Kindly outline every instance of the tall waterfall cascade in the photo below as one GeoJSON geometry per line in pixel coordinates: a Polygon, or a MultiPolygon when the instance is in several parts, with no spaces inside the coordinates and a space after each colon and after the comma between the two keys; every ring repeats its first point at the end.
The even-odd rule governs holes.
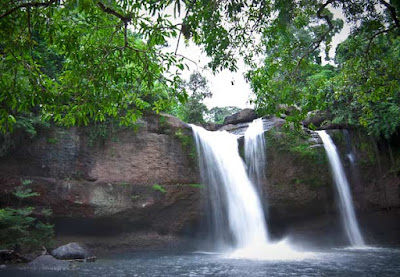
{"type": "Polygon", "coordinates": [[[338,193],[340,199],[339,203],[339,207],[342,219],[345,229],[348,238],[352,246],[357,247],[362,247],[366,245],[363,238],[355,215],[352,198],[349,187],[349,184],[347,179],[335,145],[329,135],[324,131],[317,131],[322,140],[324,147],[328,157],[332,172],[333,177],[338,193]]]}
{"type": "Polygon", "coordinates": [[[264,130],[262,117],[253,121],[249,126],[244,135],[244,139],[245,161],[248,169],[248,173],[249,177],[257,189],[259,194],[261,195],[262,191],[261,187],[265,180],[265,173],[267,161],[266,158],[266,147],[264,135],[264,130]]]}
{"type": "Polygon", "coordinates": [[[207,204],[210,211],[209,223],[214,234],[214,245],[223,246],[229,251],[229,258],[264,259],[280,260],[291,259],[301,259],[310,255],[309,253],[293,251],[286,240],[275,243],[271,243],[268,235],[263,207],[257,190],[248,176],[245,164],[239,154],[237,136],[224,131],[211,132],[191,124],[196,144],[202,181],[207,186],[207,204]]]}
{"type": "MultiPolygon", "coordinates": [[[[203,182],[208,185],[209,196],[211,199],[211,223],[214,227],[214,232],[229,232],[235,248],[244,248],[267,243],[267,233],[264,215],[261,203],[255,188],[249,179],[246,172],[245,166],[239,154],[238,148],[238,144],[236,136],[224,131],[220,132],[209,132],[200,127],[192,126],[194,134],[200,161],[200,171],[203,182]],[[230,227],[226,231],[226,224],[230,227]]],[[[215,242],[218,244],[227,244],[227,240],[215,242]]]]}

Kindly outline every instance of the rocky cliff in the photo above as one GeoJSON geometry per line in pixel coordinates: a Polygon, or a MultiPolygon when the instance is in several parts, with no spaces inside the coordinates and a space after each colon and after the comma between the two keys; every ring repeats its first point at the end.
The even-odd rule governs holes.
{"type": "MultiPolygon", "coordinates": [[[[294,131],[293,129],[275,128],[266,133],[267,151],[267,177],[263,187],[265,198],[268,204],[270,228],[275,236],[289,235],[302,241],[335,245],[348,243],[344,233],[337,206],[338,199],[332,180],[327,158],[319,137],[311,131],[294,131]]],[[[378,143],[356,130],[333,130],[328,131],[337,146],[350,183],[354,204],[359,222],[368,243],[374,244],[400,244],[400,168],[398,163],[400,159],[399,151],[391,154],[388,150],[388,144],[384,142],[378,143]]]]}
{"type": "Polygon", "coordinates": [[[164,244],[174,240],[176,236],[190,231],[191,226],[199,219],[200,189],[198,185],[198,177],[194,146],[191,137],[191,130],[189,126],[168,115],[150,115],[139,122],[136,130],[120,128],[116,130],[107,130],[107,139],[100,135],[93,137],[93,127],[85,128],[57,129],[43,130],[33,139],[23,139],[12,152],[0,160],[0,205],[16,206],[20,203],[11,193],[26,180],[32,181],[30,187],[41,195],[29,199],[31,205],[37,209],[52,208],[58,241],[66,241],[72,239],[85,242],[91,245],[108,246],[142,246],[164,244]]]}
{"type": "MultiPolygon", "coordinates": [[[[153,247],[174,245],[183,237],[194,237],[202,222],[203,212],[201,199],[204,188],[199,183],[196,152],[190,127],[173,117],[166,115],[148,115],[133,129],[115,128],[107,129],[107,135],[94,127],[86,128],[56,129],[43,130],[33,139],[21,139],[14,150],[0,159],[0,202],[2,206],[19,205],[12,193],[25,180],[32,181],[31,187],[41,195],[28,200],[36,209],[51,208],[56,229],[57,244],[73,240],[84,242],[92,247],[109,248],[134,247],[153,247]]],[[[336,198],[324,150],[317,137],[310,132],[299,132],[282,127],[283,120],[271,119],[266,137],[267,145],[267,177],[263,185],[265,206],[268,216],[269,227],[274,237],[281,237],[288,234],[302,240],[312,240],[330,243],[343,242],[342,231],[335,203],[336,198]]],[[[358,216],[369,240],[375,242],[400,243],[399,188],[399,173],[386,151],[362,136],[354,133],[353,145],[357,152],[357,174],[346,161],[348,172],[353,177],[352,188],[358,216]]],[[[343,153],[345,145],[341,130],[332,133],[343,153]]],[[[231,124],[222,128],[232,131],[243,129],[244,124],[240,123],[237,128],[231,124]]]]}

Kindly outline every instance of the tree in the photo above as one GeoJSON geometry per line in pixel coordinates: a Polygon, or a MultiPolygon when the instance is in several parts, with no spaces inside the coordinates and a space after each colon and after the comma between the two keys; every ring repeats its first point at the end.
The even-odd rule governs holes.
{"type": "Polygon", "coordinates": [[[198,72],[195,72],[191,74],[188,82],[183,82],[182,85],[189,93],[189,96],[187,100],[184,104],[177,105],[170,113],[178,117],[182,120],[189,123],[203,123],[205,122],[204,118],[207,113],[208,115],[208,110],[207,106],[203,103],[204,99],[213,96],[209,88],[207,79],[198,72]]]}
{"type": "Polygon", "coordinates": [[[229,106],[225,107],[215,107],[210,110],[209,113],[212,119],[215,123],[222,124],[224,121],[225,117],[229,116],[241,110],[240,109],[240,108],[232,106],[229,106]]]}
{"type": "Polygon", "coordinates": [[[21,180],[20,186],[16,187],[12,193],[19,203],[18,207],[8,207],[0,209],[0,248],[11,248],[18,251],[22,247],[26,250],[40,249],[43,246],[47,247],[51,245],[51,240],[54,235],[54,226],[48,223],[48,219],[52,212],[50,209],[34,209],[33,207],[22,205],[25,200],[30,198],[39,196],[40,194],[33,191],[30,187],[32,180],[21,180]],[[40,221],[39,216],[46,219],[40,221]]]}
{"type": "Polygon", "coordinates": [[[396,65],[399,61],[399,40],[400,28],[398,16],[400,7],[398,1],[333,1],[321,3],[316,13],[309,12],[309,4],[294,7],[296,16],[290,17],[278,30],[274,24],[264,33],[265,57],[264,65],[249,72],[247,76],[256,95],[255,103],[259,111],[267,113],[279,113],[280,104],[294,105],[300,108],[288,119],[299,122],[309,111],[328,109],[334,116],[333,122],[365,127],[371,135],[390,137],[400,126],[399,78],[400,71],[396,65]],[[354,24],[349,38],[338,47],[335,59],[336,65],[321,65],[320,43],[329,44],[332,34],[341,28],[342,22],[332,19],[332,14],[325,8],[330,7],[341,8],[346,16],[347,21],[354,24]],[[313,24],[317,18],[327,23],[324,25],[313,24]]]}
{"type": "MultiPolygon", "coordinates": [[[[370,56],[381,37],[398,37],[400,28],[399,13],[400,1],[370,0],[299,0],[234,0],[226,1],[204,0],[139,0],[67,0],[16,0],[0,6],[1,48],[0,66],[2,71],[1,81],[0,130],[10,131],[20,116],[36,115],[63,125],[87,124],[91,121],[103,121],[110,117],[120,119],[120,124],[129,124],[146,110],[162,111],[178,101],[184,102],[188,97],[180,87],[179,71],[185,68],[185,60],[176,50],[165,50],[168,38],[177,38],[179,46],[182,37],[199,45],[211,59],[208,65],[214,72],[224,68],[236,71],[239,54],[253,68],[248,77],[257,96],[255,102],[259,109],[278,112],[276,104],[294,104],[303,108],[293,119],[301,119],[308,110],[326,108],[324,95],[329,91],[330,78],[336,69],[326,67],[318,69],[320,61],[319,55],[322,44],[329,51],[333,35],[339,31],[344,23],[333,18],[330,8],[341,9],[346,17],[346,24],[352,25],[352,37],[361,36],[366,41],[363,54],[358,54],[361,60],[370,56]],[[43,58],[47,55],[57,65],[56,59],[60,59],[61,71],[50,75],[43,58]],[[166,10],[172,6],[178,23],[173,24],[166,10]],[[265,66],[260,68],[255,61],[261,56],[266,56],[265,66]],[[309,84],[319,92],[313,97],[309,84]],[[39,48],[40,40],[44,42],[45,48],[39,48]],[[267,84],[262,79],[272,79],[267,84]]],[[[346,67],[352,72],[357,72],[359,63],[349,62],[346,67]]]]}
{"type": "Polygon", "coordinates": [[[0,66],[2,73],[0,84],[1,95],[0,116],[0,129],[4,132],[11,131],[19,117],[36,115],[45,120],[50,120],[65,126],[78,125],[86,125],[91,121],[104,121],[110,117],[118,118],[121,124],[131,124],[146,110],[153,110],[157,112],[166,108],[172,102],[185,100],[185,92],[178,89],[179,77],[177,72],[183,68],[182,58],[162,51],[168,37],[176,36],[179,30],[177,26],[172,24],[161,12],[172,1],[97,1],[83,0],[60,1],[50,0],[48,1],[11,1],[0,8],[1,43],[0,48],[1,57],[0,66]],[[173,65],[178,69],[171,73],[173,65]],[[141,11],[147,11],[142,16],[141,11]]]}
{"type": "Polygon", "coordinates": [[[365,29],[356,34],[352,35],[338,47],[336,57],[338,64],[338,73],[333,80],[333,92],[330,98],[332,103],[329,107],[335,117],[336,122],[362,126],[372,135],[376,137],[382,136],[388,139],[393,134],[397,131],[400,126],[400,70],[398,66],[400,62],[400,35],[391,33],[376,38],[372,41],[368,40],[369,34],[368,26],[361,26],[365,29]]]}

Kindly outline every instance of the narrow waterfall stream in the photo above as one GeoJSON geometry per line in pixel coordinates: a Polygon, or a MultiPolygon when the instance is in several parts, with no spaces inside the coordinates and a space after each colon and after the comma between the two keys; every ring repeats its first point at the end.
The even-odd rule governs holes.
{"type": "Polygon", "coordinates": [[[339,206],[341,214],[342,220],[344,224],[347,236],[350,241],[351,245],[357,247],[361,247],[365,246],[364,240],[363,240],[355,214],[351,195],[348,182],[341,162],[336,148],[332,140],[328,134],[324,131],[317,131],[322,140],[325,149],[327,154],[332,171],[333,178],[340,198],[339,206]]]}
{"type": "Polygon", "coordinates": [[[264,137],[264,133],[263,122],[262,117],[253,121],[249,126],[244,135],[244,139],[245,159],[248,170],[249,177],[258,190],[259,195],[262,195],[262,191],[261,187],[264,182],[265,178],[265,170],[267,161],[266,158],[266,147],[264,137]]]}

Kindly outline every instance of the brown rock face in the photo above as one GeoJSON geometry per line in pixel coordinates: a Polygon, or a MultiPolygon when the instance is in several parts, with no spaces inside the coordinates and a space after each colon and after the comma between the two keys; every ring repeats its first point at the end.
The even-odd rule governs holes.
{"type": "MultiPolygon", "coordinates": [[[[122,129],[108,131],[106,140],[97,129],[85,128],[57,129],[45,130],[32,140],[24,139],[12,153],[0,159],[0,206],[18,206],[19,202],[11,193],[26,180],[32,180],[31,188],[41,194],[37,197],[28,198],[25,204],[34,206],[38,211],[43,208],[52,208],[58,243],[74,241],[86,243],[90,248],[159,247],[175,243],[183,235],[192,235],[196,232],[204,210],[201,204],[202,188],[196,185],[200,182],[198,174],[196,151],[189,126],[169,115],[148,115],[138,123],[138,130],[122,129]]],[[[334,242],[338,233],[343,233],[336,205],[336,195],[324,150],[318,139],[306,133],[300,134],[282,129],[283,120],[271,118],[271,124],[276,127],[266,133],[267,152],[266,181],[262,184],[268,217],[269,228],[273,236],[278,237],[290,234],[305,240],[324,240],[328,243],[334,242]]],[[[352,134],[359,173],[354,172],[346,158],[344,140],[341,136],[341,130],[331,133],[340,151],[350,179],[352,193],[358,218],[368,242],[388,241],[400,243],[400,181],[398,168],[394,167],[384,146],[374,144],[363,136],[356,133],[352,134]]],[[[241,123],[228,130],[232,132],[241,128],[241,123]]],[[[400,158],[394,154],[394,161],[400,158]]]]}
{"type": "MultiPolygon", "coordinates": [[[[312,138],[308,135],[301,135],[281,129],[274,129],[267,133],[267,178],[263,186],[265,199],[268,204],[269,218],[269,226],[273,234],[281,235],[288,234],[306,241],[316,241],[329,244],[348,243],[344,234],[337,205],[338,197],[333,183],[329,166],[324,149],[317,138],[312,138]]],[[[355,164],[350,163],[346,141],[342,130],[333,130],[329,132],[339,151],[350,185],[354,205],[361,229],[368,243],[390,243],[400,244],[400,175],[383,144],[374,145],[370,138],[357,132],[350,132],[352,139],[352,150],[355,157],[355,164]]],[[[400,158],[398,155],[394,160],[400,158]]]]}
{"type": "Polygon", "coordinates": [[[0,160],[0,179],[3,184],[0,189],[0,205],[9,205],[14,203],[17,207],[18,203],[11,192],[25,180],[33,181],[30,187],[41,195],[29,199],[27,204],[33,205],[38,209],[52,207],[57,235],[104,235],[149,230],[163,234],[181,234],[199,218],[200,188],[192,185],[198,183],[197,163],[190,129],[187,125],[175,118],[168,115],[150,115],[140,122],[138,130],[122,129],[110,133],[108,139],[104,140],[99,136],[93,143],[90,128],[55,129],[44,131],[31,141],[26,141],[13,152],[0,160]]]}

